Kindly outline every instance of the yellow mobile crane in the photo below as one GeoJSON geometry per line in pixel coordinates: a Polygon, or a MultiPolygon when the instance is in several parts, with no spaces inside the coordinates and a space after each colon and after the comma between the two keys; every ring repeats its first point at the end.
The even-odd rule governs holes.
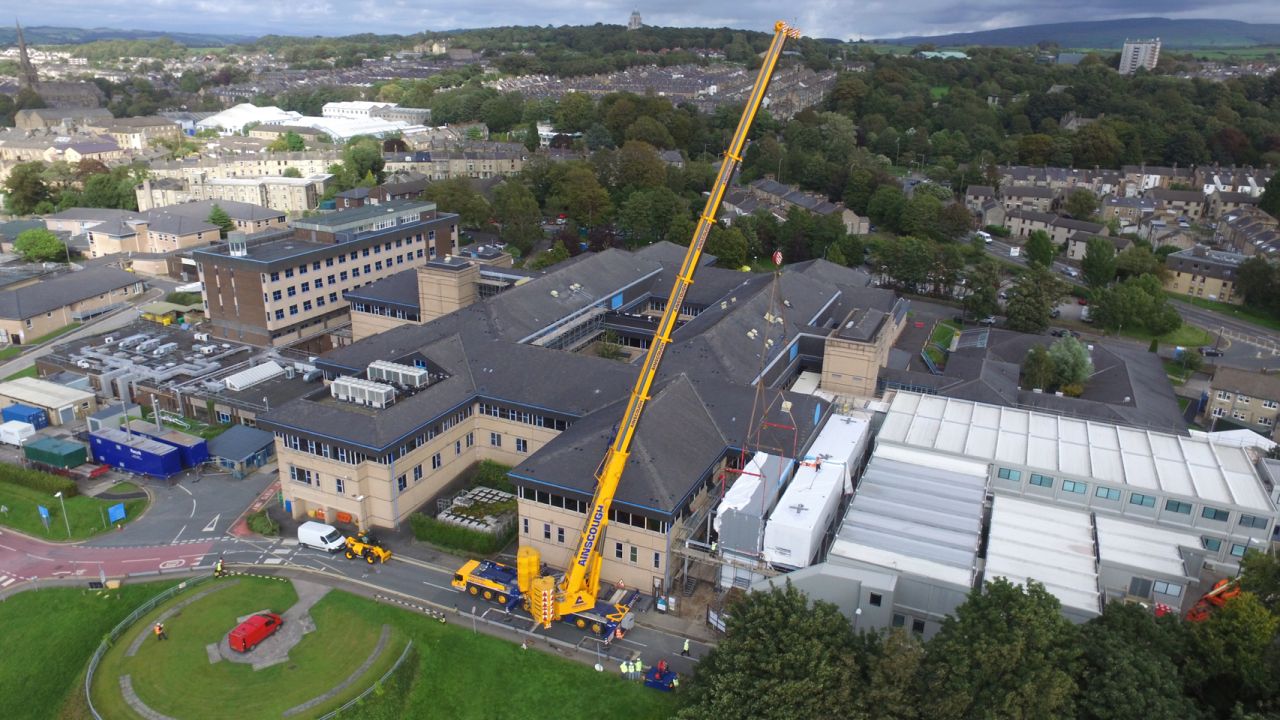
{"type": "Polygon", "coordinates": [[[588,627],[598,635],[612,635],[616,628],[628,629],[635,623],[626,601],[617,604],[597,603],[603,557],[599,549],[608,523],[609,512],[629,454],[632,441],[665,350],[668,345],[709,232],[729,184],[739,164],[748,133],[760,107],[786,39],[800,37],[800,31],[779,20],[774,27],[774,35],[690,243],[629,400],[622,421],[597,472],[597,484],[587,522],[568,570],[561,578],[549,575],[541,576],[540,553],[531,546],[520,547],[516,569],[491,561],[469,561],[456,572],[452,584],[455,588],[513,608],[521,604],[545,628],[556,620],[571,621],[580,628],[588,627]]]}

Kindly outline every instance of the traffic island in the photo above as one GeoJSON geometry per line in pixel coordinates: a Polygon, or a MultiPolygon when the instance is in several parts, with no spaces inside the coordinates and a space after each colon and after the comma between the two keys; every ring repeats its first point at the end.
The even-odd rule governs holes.
{"type": "Polygon", "coordinates": [[[243,576],[232,579],[216,579],[200,584],[196,590],[176,595],[141,617],[103,657],[90,683],[93,705],[101,718],[176,718],[194,720],[233,717],[245,719],[290,717],[313,718],[333,710],[377,682],[402,654],[408,640],[402,631],[362,612],[325,587],[311,582],[243,576]],[[279,630],[245,654],[221,649],[229,632],[243,619],[268,608],[286,618],[279,630]],[[163,615],[167,640],[147,633],[163,615]]]}

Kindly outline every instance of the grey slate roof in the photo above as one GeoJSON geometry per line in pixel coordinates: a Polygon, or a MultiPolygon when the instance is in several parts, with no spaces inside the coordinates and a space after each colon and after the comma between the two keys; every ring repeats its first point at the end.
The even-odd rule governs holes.
{"type": "Polygon", "coordinates": [[[1257,372],[1252,372],[1229,367],[1218,367],[1215,371],[1209,386],[1215,391],[1223,390],[1259,399],[1280,401],[1280,375],[1265,374],[1257,372]]]}
{"type": "Polygon", "coordinates": [[[237,424],[208,441],[208,449],[211,456],[234,462],[242,462],[263,449],[274,444],[274,437],[272,433],[242,425],[237,424]]]}
{"type": "Polygon", "coordinates": [[[219,206],[233,220],[250,222],[284,218],[287,213],[250,203],[228,200],[204,200],[182,203],[158,208],[158,210],[200,221],[207,221],[214,205],[219,206]]]}
{"type": "Polygon", "coordinates": [[[114,267],[100,266],[41,280],[35,284],[11,290],[0,292],[0,317],[21,320],[140,282],[139,278],[133,274],[114,267]]]}

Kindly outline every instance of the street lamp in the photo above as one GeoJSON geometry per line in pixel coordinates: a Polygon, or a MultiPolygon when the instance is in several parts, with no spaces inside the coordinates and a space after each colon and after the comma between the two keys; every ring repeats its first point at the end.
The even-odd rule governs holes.
{"type": "Polygon", "coordinates": [[[65,503],[65,499],[62,491],[58,491],[54,496],[60,500],[62,512],[66,526],[68,537],[68,539],[71,539],[71,532],[69,524],[69,519],[66,512],[65,503]]]}

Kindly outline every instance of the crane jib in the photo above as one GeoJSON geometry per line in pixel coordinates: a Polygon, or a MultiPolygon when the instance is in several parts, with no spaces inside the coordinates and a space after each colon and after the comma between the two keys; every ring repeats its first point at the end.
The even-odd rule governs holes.
{"type": "Polygon", "coordinates": [[[590,524],[580,553],[577,562],[581,567],[586,568],[601,528],[605,515],[605,509],[603,504],[597,504],[595,511],[592,516],[590,524]]]}

